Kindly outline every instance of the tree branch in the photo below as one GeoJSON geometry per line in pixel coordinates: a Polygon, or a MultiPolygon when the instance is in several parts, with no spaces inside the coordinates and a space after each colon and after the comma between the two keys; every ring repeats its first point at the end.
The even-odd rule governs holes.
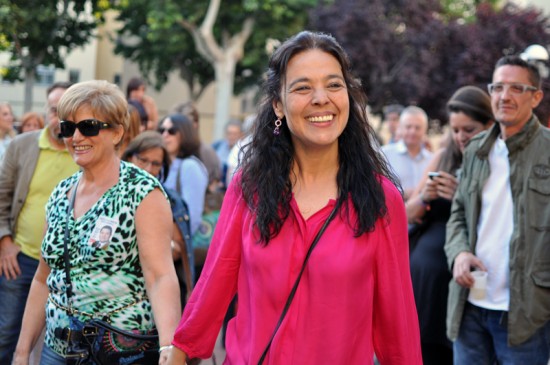
{"type": "Polygon", "coordinates": [[[211,52],[208,46],[202,36],[202,35],[196,25],[185,20],[181,19],[179,23],[182,27],[188,30],[191,34],[194,40],[196,48],[198,53],[202,55],[208,62],[212,64],[216,61],[216,57],[211,52]]]}
{"type": "Polygon", "coordinates": [[[255,21],[252,17],[245,19],[242,30],[231,38],[230,45],[230,50],[235,60],[241,60],[244,56],[244,48],[247,41],[251,34],[254,27],[255,21]]]}
{"type": "Polygon", "coordinates": [[[199,29],[199,33],[203,41],[209,52],[215,60],[222,60],[224,56],[224,53],[222,49],[218,44],[214,36],[213,30],[214,26],[219,10],[221,0],[211,0],[208,8],[207,13],[199,29]]]}

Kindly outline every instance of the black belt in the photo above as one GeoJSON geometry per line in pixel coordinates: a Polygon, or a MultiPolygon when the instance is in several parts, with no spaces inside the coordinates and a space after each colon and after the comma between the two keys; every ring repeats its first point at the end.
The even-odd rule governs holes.
{"type": "Polygon", "coordinates": [[[64,328],[58,327],[54,329],[54,336],[58,339],[68,342],[80,342],[84,337],[89,336],[93,336],[97,335],[97,328],[90,326],[86,326],[81,330],[76,330],[68,328],[64,328]]]}

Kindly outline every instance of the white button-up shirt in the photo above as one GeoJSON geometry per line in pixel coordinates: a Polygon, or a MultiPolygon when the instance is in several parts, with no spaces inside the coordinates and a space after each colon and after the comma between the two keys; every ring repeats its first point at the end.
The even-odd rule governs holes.
{"type": "Polygon", "coordinates": [[[433,155],[430,151],[422,147],[420,152],[414,157],[410,155],[403,141],[398,141],[398,142],[386,145],[382,147],[382,151],[385,155],[390,166],[397,175],[404,190],[414,189],[420,181],[425,170],[433,155]]]}

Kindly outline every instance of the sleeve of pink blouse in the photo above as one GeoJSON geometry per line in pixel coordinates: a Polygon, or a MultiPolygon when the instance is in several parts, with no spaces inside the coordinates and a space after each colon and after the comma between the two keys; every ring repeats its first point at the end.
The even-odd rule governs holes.
{"type": "Polygon", "coordinates": [[[422,364],[419,328],[409,266],[408,229],[406,215],[403,201],[397,189],[387,179],[383,179],[383,187],[385,192],[388,214],[387,218],[378,222],[375,233],[377,247],[375,256],[375,266],[373,322],[373,336],[375,351],[378,359],[382,365],[422,364]]]}
{"type": "Polygon", "coordinates": [[[243,212],[246,207],[238,184],[231,184],[227,190],[215,230],[200,278],[186,306],[172,342],[175,346],[182,350],[191,358],[207,358],[211,356],[228,306],[236,291],[238,274],[241,257],[241,244],[242,220],[243,212]]]}

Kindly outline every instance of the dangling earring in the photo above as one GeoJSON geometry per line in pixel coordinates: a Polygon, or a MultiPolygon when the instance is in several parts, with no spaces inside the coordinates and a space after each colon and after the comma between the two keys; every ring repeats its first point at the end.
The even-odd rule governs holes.
{"type": "Polygon", "coordinates": [[[275,124],[275,130],[274,128],[273,133],[276,137],[277,136],[280,134],[280,128],[282,124],[282,122],[280,118],[278,117],[274,124],[275,124]]]}

